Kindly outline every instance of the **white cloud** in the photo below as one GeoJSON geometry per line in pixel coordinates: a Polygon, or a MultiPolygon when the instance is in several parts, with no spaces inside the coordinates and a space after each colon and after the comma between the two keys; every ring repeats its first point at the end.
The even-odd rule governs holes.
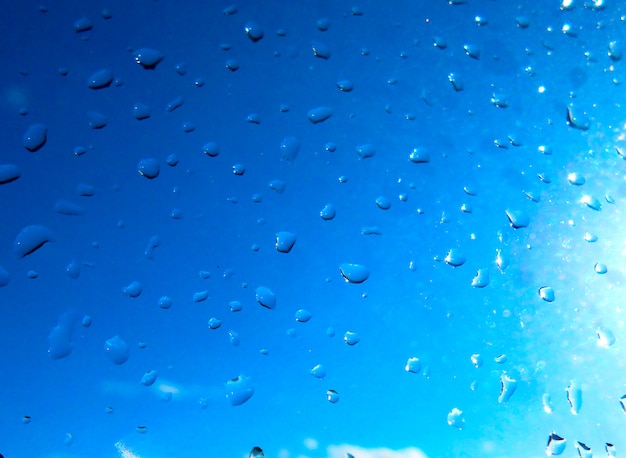
{"type": "Polygon", "coordinates": [[[353,445],[347,444],[341,444],[339,445],[332,445],[327,448],[329,458],[346,458],[348,453],[352,454],[355,458],[427,458],[427,456],[419,449],[412,447],[399,450],[394,450],[386,448],[372,448],[368,449],[353,445]]]}

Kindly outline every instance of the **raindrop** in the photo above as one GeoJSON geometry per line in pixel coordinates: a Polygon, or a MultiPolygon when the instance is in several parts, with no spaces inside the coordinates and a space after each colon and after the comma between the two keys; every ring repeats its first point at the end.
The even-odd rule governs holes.
{"type": "Polygon", "coordinates": [[[329,107],[325,106],[321,106],[319,107],[313,108],[308,111],[307,116],[312,123],[317,124],[322,122],[330,118],[333,114],[333,109],[329,107]]]}
{"type": "Polygon", "coordinates": [[[573,415],[577,415],[580,411],[582,404],[582,391],[579,385],[576,381],[572,380],[566,389],[567,399],[570,405],[570,411],[573,415]]]}
{"type": "Polygon", "coordinates": [[[41,123],[37,123],[30,126],[25,133],[23,137],[23,144],[24,148],[31,152],[35,152],[44,146],[47,140],[47,126],[41,123]]]}
{"type": "Polygon", "coordinates": [[[76,260],[72,260],[66,267],[65,270],[68,277],[73,279],[77,279],[80,275],[81,264],[76,260]]]}
{"type": "Polygon", "coordinates": [[[155,69],[158,64],[163,60],[164,56],[161,52],[155,49],[149,48],[142,48],[135,51],[134,56],[136,63],[140,65],[145,69],[151,70],[155,69]]]}
{"type": "Polygon", "coordinates": [[[55,360],[64,358],[70,355],[73,350],[72,336],[74,328],[78,322],[78,315],[74,312],[65,312],[59,316],[57,325],[52,329],[48,337],[48,354],[50,358],[55,360]]]}
{"type": "Polygon", "coordinates": [[[18,179],[21,175],[20,169],[17,165],[9,164],[0,164],[0,185],[4,184],[9,183],[18,179]]]}
{"type": "Polygon", "coordinates": [[[548,393],[544,393],[542,396],[542,401],[543,409],[545,413],[552,413],[553,411],[553,407],[551,397],[548,393]]]}
{"type": "Polygon", "coordinates": [[[274,309],[276,306],[276,297],[274,293],[268,288],[263,286],[259,286],[261,287],[256,288],[255,292],[256,296],[256,301],[262,306],[269,309],[274,309]]]}
{"type": "Polygon", "coordinates": [[[208,290],[203,290],[205,291],[199,291],[194,293],[192,297],[192,299],[195,303],[199,303],[204,301],[208,299],[209,294],[208,290]]]}
{"type": "Polygon", "coordinates": [[[330,58],[331,54],[330,48],[324,43],[317,41],[313,41],[311,44],[312,49],[314,57],[318,57],[326,60],[330,58]]]}
{"type": "Polygon", "coordinates": [[[584,203],[588,207],[596,211],[600,211],[601,209],[601,204],[599,200],[595,197],[588,195],[586,195],[581,198],[581,203],[584,203]]]}
{"type": "Polygon", "coordinates": [[[466,260],[465,256],[459,249],[453,248],[448,251],[448,252],[444,259],[447,264],[453,267],[458,267],[464,264],[466,260]]]}
{"type": "Polygon", "coordinates": [[[476,46],[471,44],[467,44],[463,46],[466,55],[474,59],[479,60],[480,58],[480,49],[476,46]]]}
{"type": "Polygon", "coordinates": [[[463,412],[459,409],[455,407],[451,409],[447,416],[447,421],[448,425],[454,427],[458,429],[462,429],[465,422],[463,416],[463,412]]]}
{"type": "Polygon", "coordinates": [[[606,264],[602,263],[596,263],[594,267],[595,272],[599,274],[606,274],[608,270],[606,264]]]}
{"type": "Polygon", "coordinates": [[[333,204],[329,203],[324,206],[320,212],[320,217],[324,220],[328,221],[334,219],[336,215],[336,208],[333,204]]]}
{"type": "Polygon", "coordinates": [[[514,210],[508,209],[504,211],[506,215],[509,220],[511,226],[515,229],[524,228],[528,226],[530,221],[530,217],[525,212],[518,210],[514,210]]]}
{"type": "Polygon", "coordinates": [[[495,362],[498,364],[505,364],[508,359],[506,354],[500,354],[494,358],[494,362],[495,362]]]}
{"type": "Polygon", "coordinates": [[[289,162],[292,162],[297,156],[301,146],[300,140],[292,136],[288,136],[283,139],[280,146],[281,156],[282,160],[289,162]]]}
{"type": "Polygon", "coordinates": [[[85,214],[85,208],[79,205],[69,201],[63,200],[58,200],[55,204],[54,211],[60,214],[72,216],[79,216],[85,214]]]}
{"type": "Polygon", "coordinates": [[[231,71],[234,72],[238,70],[240,66],[239,62],[237,60],[233,59],[228,59],[226,62],[225,67],[231,71]]]}
{"type": "Polygon", "coordinates": [[[310,311],[303,309],[301,309],[296,312],[295,316],[295,320],[298,322],[304,323],[309,321],[312,317],[312,313],[310,311]]]}
{"type": "Polygon", "coordinates": [[[236,331],[230,330],[229,330],[228,334],[229,338],[229,342],[231,346],[239,346],[240,342],[240,338],[238,333],[236,331]]]}
{"type": "Polygon", "coordinates": [[[386,197],[382,196],[378,196],[375,201],[377,206],[381,209],[386,210],[390,209],[392,204],[390,199],[386,197]]]}
{"type": "Polygon", "coordinates": [[[14,253],[18,256],[22,258],[34,252],[43,246],[44,244],[53,240],[51,231],[46,227],[42,225],[30,225],[23,228],[16,237],[14,241],[14,253]]]}
{"type": "Polygon", "coordinates": [[[602,347],[608,348],[614,344],[616,340],[613,332],[609,329],[600,325],[596,330],[596,332],[598,339],[597,344],[602,347]]]}
{"type": "Polygon", "coordinates": [[[249,21],[244,28],[246,34],[250,40],[256,43],[262,39],[264,35],[264,32],[260,25],[253,21],[249,21]]]}
{"type": "Polygon", "coordinates": [[[158,302],[160,308],[164,309],[168,309],[171,308],[173,302],[170,296],[164,296],[160,298],[158,302]]]}
{"type": "Polygon", "coordinates": [[[498,403],[507,403],[516,390],[517,386],[517,381],[505,373],[503,373],[501,377],[501,390],[498,399],[498,403]]]}
{"type": "MultiPolygon", "coordinates": [[[[509,106],[509,102],[507,94],[501,93],[493,93],[491,98],[491,102],[495,107],[500,108],[506,108],[509,106]]],[[[519,145],[515,145],[513,146],[517,146],[519,145]]]]}
{"type": "Polygon", "coordinates": [[[238,312],[242,310],[244,308],[243,307],[240,301],[233,300],[235,301],[229,301],[229,307],[232,313],[233,312],[238,312]]]}
{"type": "Polygon", "coordinates": [[[124,364],[128,360],[129,356],[129,345],[119,336],[117,335],[105,341],[104,348],[105,352],[109,358],[114,364],[119,365],[124,364]]]}
{"type": "Polygon", "coordinates": [[[455,73],[451,73],[448,75],[448,79],[452,85],[455,91],[458,92],[463,91],[464,87],[463,82],[459,75],[455,73]]]}
{"type": "Polygon", "coordinates": [[[283,180],[275,179],[271,181],[270,180],[269,186],[272,190],[279,194],[281,194],[285,191],[286,185],[286,184],[283,180]]]}
{"type": "Polygon", "coordinates": [[[0,266],[0,287],[4,287],[8,285],[10,281],[10,275],[9,273],[4,267],[0,266]]]}
{"type": "Polygon", "coordinates": [[[95,130],[104,128],[107,124],[107,119],[105,115],[99,112],[91,111],[87,112],[88,123],[90,127],[95,130]]]}
{"type": "Polygon", "coordinates": [[[98,71],[94,73],[88,78],[87,83],[88,87],[95,90],[105,88],[110,86],[113,80],[113,74],[111,70],[106,68],[98,71]]]}
{"type": "Polygon", "coordinates": [[[172,112],[179,108],[180,107],[185,103],[185,99],[181,96],[179,96],[173,99],[167,104],[166,109],[167,112],[172,112]]]}
{"type": "Polygon", "coordinates": [[[132,281],[129,285],[123,288],[123,292],[127,295],[132,298],[135,298],[142,294],[142,286],[140,282],[136,281],[132,281]]]}
{"type": "Polygon", "coordinates": [[[562,454],[566,446],[566,439],[558,435],[554,431],[549,436],[546,448],[546,455],[550,456],[554,456],[562,454]]]}
{"type": "Polygon", "coordinates": [[[209,319],[208,324],[209,329],[214,330],[219,329],[217,328],[221,327],[222,322],[220,319],[213,317],[209,319]]]}
{"type": "Polygon", "coordinates": [[[326,31],[329,29],[330,25],[330,19],[326,18],[321,18],[316,21],[316,27],[321,31],[326,31]]]}
{"type": "Polygon", "coordinates": [[[484,288],[489,284],[490,280],[489,274],[489,270],[485,268],[481,269],[478,269],[476,276],[472,279],[471,286],[477,288],[484,288]]]}
{"type": "Polygon", "coordinates": [[[344,263],[339,266],[341,275],[344,278],[346,282],[358,284],[358,283],[362,283],[368,279],[370,272],[364,265],[348,263],[344,263]]]}
{"type": "Polygon", "coordinates": [[[293,247],[296,241],[296,234],[290,232],[283,231],[276,233],[276,251],[283,253],[289,253],[293,247]]]}
{"type": "Polygon", "coordinates": [[[481,355],[479,354],[472,354],[470,358],[470,359],[472,363],[476,368],[480,368],[481,367],[483,363],[483,359],[481,355]]]}
{"type": "Polygon", "coordinates": [[[598,239],[598,237],[594,234],[587,232],[586,232],[584,236],[584,240],[589,243],[593,243],[597,241],[598,239]]]}
{"type": "Polygon", "coordinates": [[[137,168],[138,173],[143,176],[149,179],[154,179],[159,175],[160,171],[160,167],[157,159],[153,158],[147,158],[139,161],[137,168]]]}
{"type": "Polygon", "coordinates": [[[422,367],[421,362],[418,357],[409,357],[405,366],[405,371],[418,374],[421,372],[422,367]]]}
{"type": "Polygon", "coordinates": [[[151,107],[145,104],[139,103],[137,103],[133,105],[132,110],[133,116],[138,120],[143,120],[148,119],[151,115],[151,107]]]}
{"type": "Polygon", "coordinates": [[[75,32],[78,33],[82,33],[90,30],[93,29],[93,24],[91,20],[86,17],[82,17],[80,18],[74,22],[73,27],[75,32]]]}
{"type": "Polygon", "coordinates": [[[237,176],[242,176],[245,174],[246,168],[243,164],[242,164],[239,163],[232,166],[233,174],[237,176]]]}
{"type": "Polygon", "coordinates": [[[376,147],[372,144],[365,144],[360,146],[356,147],[356,151],[360,159],[364,159],[373,157],[376,153],[376,147]]]}
{"type": "Polygon", "coordinates": [[[426,163],[430,162],[430,157],[431,159],[430,153],[426,148],[418,147],[413,149],[409,156],[409,160],[414,163],[426,163]]]}
{"type": "Polygon", "coordinates": [[[338,402],[340,398],[338,392],[332,389],[328,389],[326,393],[327,399],[330,403],[334,404],[338,402]]]}
{"type": "Polygon", "coordinates": [[[348,80],[341,80],[337,82],[337,87],[340,91],[345,92],[350,92],[354,89],[354,85],[352,81],[348,80]]]}
{"type": "Polygon", "coordinates": [[[326,369],[322,364],[318,364],[312,368],[309,372],[311,375],[317,378],[322,379],[326,376],[326,369]]]}
{"type": "Polygon", "coordinates": [[[260,458],[265,457],[263,450],[260,447],[256,446],[254,447],[253,447],[249,454],[249,458],[260,458]]]}
{"type": "Polygon", "coordinates": [[[538,293],[541,299],[542,299],[547,302],[553,302],[555,299],[555,293],[553,288],[548,286],[544,286],[544,287],[539,288],[538,293]]]}
{"type": "Polygon", "coordinates": [[[358,334],[355,332],[351,331],[347,331],[344,335],[344,341],[347,345],[352,346],[353,346],[360,342],[360,338],[358,334]]]}
{"type": "Polygon", "coordinates": [[[153,370],[149,370],[151,371],[146,372],[143,376],[140,383],[145,386],[149,386],[153,385],[156,380],[158,375],[157,371],[153,370]]]}
{"type": "Polygon", "coordinates": [[[577,173],[573,172],[569,173],[567,177],[568,181],[571,185],[580,186],[584,184],[585,182],[585,178],[581,175],[577,173]]]}
{"type": "Polygon", "coordinates": [[[590,122],[588,117],[586,113],[573,105],[569,105],[567,108],[566,119],[566,124],[571,127],[576,129],[585,131],[589,129],[590,122]]]}
{"type": "Polygon", "coordinates": [[[240,406],[249,400],[254,395],[254,390],[250,378],[242,375],[240,375],[226,382],[226,397],[232,406],[240,406]]]}
{"type": "Polygon", "coordinates": [[[620,42],[616,41],[611,41],[609,44],[607,54],[612,61],[615,62],[621,60],[623,56],[623,50],[621,45],[620,42]]]}

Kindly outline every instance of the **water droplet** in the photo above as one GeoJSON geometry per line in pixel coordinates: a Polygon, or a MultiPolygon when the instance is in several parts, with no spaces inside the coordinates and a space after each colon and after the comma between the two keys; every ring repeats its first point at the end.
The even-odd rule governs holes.
{"type": "Polygon", "coordinates": [[[447,421],[448,425],[454,427],[458,429],[462,429],[464,425],[465,421],[463,417],[463,413],[459,408],[454,407],[450,411],[447,416],[447,421]]]}
{"type": "Polygon", "coordinates": [[[44,146],[47,140],[47,126],[41,123],[37,123],[30,126],[25,133],[23,137],[23,144],[24,148],[31,152],[35,152],[44,146]]]}
{"type": "Polygon", "coordinates": [[[293,247],[296,241],[296,234],[290,232],[283,231],[276,233],[276,251],[283,253],[289,253],[293,247]]]}
{"type": "Polygon", "coordinates": [[[581,175],[575,172],[571,172],[573,173],[569,173],[567,177],[568,181],[571,185],[580,186],[584,184],[585,182],[585,178],[581,175]]]}
{"type": "Polygon", "coordinates": [[[376,152],[376,147],[372,144],[366,144],[355,147],[356,151],[360,159],[366,159],[375,156],[376,152]]]}
{"type": "Polygon", "coordinates": [[[498,398],[498,403],[506,403],[511,397],[514,393],[517,387],[517,381],[505,373],[503,373],[501,377],[501,389],[500,394],[498,398]]]}
{"type": "Polygon", "coordinates": [[[315,124],[320,123],[330,118],[333,113],[333,109],[329,107],[325,106],[321,106],[316,108],[310,109],[307,114],[308,119],[315,124]]]}
{"type": "Polygon", "coordinates": [[[114,364],[119,365],[124,364],[128,360],[129,356],[129,345],[119,336],[117,335],[105,341],[104,350],[106,354],[109,358],[114,364]]]}
{"type": "Polygon", "coordinates": [[[74,329],[78,322],[79,317],[77,313],[73,312],[65,312],[59,316],[57,325],[52,329],[48,337],[48,353],[50,357],[55,360],[64,358],[70,355],[73,350],[72,336],[74,329]]]}
{"type": "Polygon", "coordinates": [[[508,209],[504,211],[506,215],[509,220],[511,226],[515,229],[524,228],[528,226],[530,221],[530,217],[524,212],[520,210],[514,210],[508,209]]]}
{"type": "Polygon", "coordinates": [[[544,286],[544,287],[539,288],[538,293],[541,299],[542,299],[547,302],[553,302],[555,299],[555,293],[553,288],[548,286],[544,286]]]}
{"type": "Polygon", "coordinates": [[[279,194],[281,194],[285,191],[286,185],[286,183],[282,180],[277,179],[270,181],[269,186],[273,191],[279,194]]]}
{"type": "Polygon", "coordinates": [[[93,111],[87,111],[88,124],[92,129],[96,130],[104,128],[107,124],[107,119],[105,115],[99,112],[93,111]]]}
{"type": "Polygon", "coordinates": [[[87,84],[88,87],[95,90],[105,88],[110,86],[113,81],[113,74],[111,70],[107,68],[97,71],[88,77],[87,84]]]}
{"type": "Polygon", "coordinates": [[[571,127],[576,129],[585,131],[589,129],[590,123],[587,113],[572,104],[567,107],[566,124],[571,127]]]}
{"type": "Polygon", "coordinates": [[[124,295],[125,294],[129,296],[129,297],[134,298],[138,297],[142,292],[142,285],[140,282],[136,281],[132,281],[129,285],[123,288],[124,295]]]}
{"type": "Polygon", "coordinates": [[[588,195],[586,195],[581,198],[580,202],[584,204],[588,207],[596,211],[600,211],[601,209],[601,202],[595,197],[588,195]]]}
{"type": "Polygon", "coordinates": [[[421,362],[418,357],[409,357],[405,366],[405,371],[412,373],[419,374],[421,371],[422,367],[421,362]]]}
{"type": "Polygon", "coordinates": [[[43,246],[44,244],[53,240],[52,233],[48,228],[42,225],[29,225],[22,229],[14,240],[14,253],[20,257],[24,257],[34,252],[43,246]]]}
{"type": "Polygon", "coordinates": [[[483,288],[487,286],[490,282],[489,271],[488,269],[478,269],[476,276],[472,279],[471,286],[477,288],[483,288]]]}
{"type": "Polygon", "coordinates": [[[274,309],[276,306],[276,297],[274,293],[268,288],[263,286],[259,286],[261,287],[256,288],[255,292],[256,296],[256,301],[262,306],[269,309],[274,309]]]}
{"type": "Polygon", "coordinates": [[[455,91],[458,92],[463,91],[464,87],[463,82],[459,75],[455,73],[451,73],[448,75],[448,79],[452,85],[455,91]]]}
{"type": "Polygon", "coordinates": [[[184,104],[185,100],[182,96],[179,96],[173,99],[167,104],[166,109],[167,112],[173,112],[184,104]]]}
{"type": "Polygon", "coordinates": [[[548,393],[544,393],[542,397],[542,401],[543,409],[545,413],[552,413],[553,411],[553,407],[551,397],[548,393]]]}
{"type": "Polygon", "coordinates": [[[209,294],[208,290],[202,290],[204,291],[199,291],[194,293],[192,297],[192,299],[195,303],[199,303],[204,301],[208,299],[209,295],[209,294]]]}
{"type": "Polygon", "coordinates": [[[326,376],[326,369],[322,364],[318,364],[312,368],[309,372],[311,375],[317,378],[322,379],[326,376]]]}
{"type": "Polygon", "coordinates": [[[377,206],[382,210],[386,210],[390,209],[392,204],[390,199],[384,196],[378,196],[375,201],[377,206]]]}
{"type": "Polygon", "coordinates": [[[602,347],[607,348],[613,345],[616,340],[613,332],[609,329],[603,326],[599,326],[596,331],[598,339],[597,344],[602,347]]]}
{"type": "Polygon", "coordinates": [[[494,358],[494,362],[495,362],[498,364],[502,364],[506,363],[508,359],[506,354],[500,354],[494,358]]]}
{"type": "Polygon", "coordinates": [[[354,89],[354,85],[352,81],[348,80],[341,80],[337,82],[337,87],[340,91],[345,92],[350,92],[354,89]]]}
{"type": "Polygon", "coordinates": [[[447,264],[453,267],[458,267],[462,265],[467,261],[464,255],[460,250],[456,248],[451,248],[448,252],[444,259],[447,264]]]}
{"type": "MultiPolygon", "coordinates": [[[[500,92],[494,92],[491,98],[491,102],[495,107],[500,108],[507,108],[509,105],[508,95],[504,93],[500,92]]],[[[518,145],[513,145],[516,146],[518,145]]]]}
{"type": "Polygon", "coordinates": [[[332,220],[336,215],[336,208],[333,204],[329,203],[324,206],[320,212],[320,217],[324,220],[332,220]]]}
{"type": "Polygon", "coordinates": [[[595,272],[599,274],[606,274],[608,270],[606,264],[602,263],[596,263],[594,267],[595,272]]]}
{"type": "Polygon", "coordinates": [[[80,276],[81,265],[77,260],[73,260],[66,266],[65,271],[69,278],[76,279],[80,276]]]}
{"type": "Polygon", "coordinates": [[[133,105],[132,110],[133,115],[137,120],[141,120],[148,119],[151,115],[151,107],[145,104],[139,103],[137,103],[133,105]]]}
{"type": "Polygon", "coordinates": [[[292,162],[297,156],[301,146],[301,142],[297,137],[289,136],[285,137],[281,143],[280,147],[281,157],[283,161],[292,162]]]}
{"type": "Polygon", "coordinates": [[[549,436],[546,448],[546,455],[550,456],[554,456],[562,454],[565,448],[566,444],[566,439],[553,432],[549,436]]]}
{"type": "Polygon", "coordinates": [[[173,302],[170,296],[163,296],[159,299],[158,303],[160,308],[164,309],[168,309],[171,308],[173,302]]]}
{"type": "Polygon", "coordinates": [[[233,300],[235,301],[229,301],[229,307],[232,312],[238,312],[242,310],[243,308],[243,307],[240,301],[233,300]]]}
{"type": "Polygon", "coordinates": [[[566,390],[567,395],[567,399],[570,405],[570,411],[573,415],[577,415],[579,413],[582,406],[582,391],[579,385],[576,381],[572,380],[568,386],[566,390]]]}
{"type": "Polygon", "coordinates": [[[54,210],[58,213],[64,215],[75,216],[79,216],[85,214],[85,208],[79,205],[69,201],[63,200],[58,200],[55,204],[54,210]]]}
{"type": "Polygon", "coordinates": [[[480,49],[475,45],[469,44],[467,44],[463,46],[466,55],[474,59],[479,60],[480,58],[480,49]]]}
{"type": "Polygon", "coordinates": [[[140,65],[145,69],[151,70],[155,69],[158,64],[163,60],[164,56],[161,52],[155,49],[149,48],[142,48],[135,51],[134,56],[136,63],[140,65]]]}
{"type": "Polygon", "coordinates": [[[249,457],[247,458],[260,458],[265,457],[263,450],[260,447],[256,446],[254,447],[253,447],[249,454],[249,457]]]}
{"type": "Polygon", "coordinates": [[[296,312],[295,316],[295,320],[298,322],[304,323],[309,321],[312,317],[312,313],[309,311],[305,309],[301,309],[296,312]]]}
{"type": "Polygon", "coordinates": [[[244,30],[246,34],[251,41],[256,43],[262,39],[264,35],[264,31],[260,25],[254,21],[250,21],[245,25],[244,30]]]}
{"type": "Polygon", "coordinates": [[[330,58],[331,54],[330,47],[324,43],[319,41],[312,41],[311,45],[314,56],[327,60],[330,58]]]}
{"type": "Polygon", "coordinates": [[[352,346],[353,346],[360,342],[360,338],[358,334],[355,332],[351,331],[347,331],[344,335],[344,341],[347,345],[352,346]]]}
{"type": "Polygon", "coordinates": [[[413,149],[409,156],[409,160],[414,163],[426,163],[430,162],[430,157],[431,159],[430,153],[426,148],[418,147],[413,149]]]}
{"type": "Polygon", "coordinates": [[[472,363],[476,368],[480,368],[482,366],[483,362],[482,356],[479,354],[472,354],[470,358],[470,359],[472,363]]]}
{"type": "Polygon", "coordinates": [[[358,264],[344,263],[339,266],[341,275],[347,282],[352,283],[362,283],[368,279],[370,272],[365,266],[358,264]]]}
{"type": "Polygon", "coordinates": [[[140,383],[145,386],[149,386],[153,385],[156,380],[158,376],[158,375],[157,371],[153,370],[149,370],[151,371],[146,372],[143,376],[140,383]]]}
{"type": "Polygon", "coordinates": [[[208,324],[209,329],[214,330],[220,328],[222,324],[222,322],[220,319],[213,317],[209,319],[208,324]]]}
{"type": "Polygon", "coordinates": [[[340,398],[338,392],[332,389],[328,389],[326,394],[327,398],[327,399],[329,402],[334,404],[338,402],[340,398]]]}
{"type": "Polygon", "coordinates": [[[17,165],[9,164],[0,164],[0,185],[4,184],[9,183],[18,179],[21,175],[20,169],[17,165]]]}
{"type": "Polygon", "coordinates": [[[93,27],[93,22],[88,18],[83,16],[74,22],[73,27],[73,28],[76,33],[82,33],[91,30],[93,27]]]}
{"type": "Polygon", "coordinates": [[[226,382],[226,397],[232,406],[240,406],[249,400],[254,395],[254,390],[250,378],[242,375],[240,375],[226,382]]]}
{"type": "Polygon", "coordinates": [[[149,179],[157,178],[160,172],[160,168],[158,160],[154,158],[147,158],[139,161],[137,168],[138,173],[143,176],[149,179]]]}

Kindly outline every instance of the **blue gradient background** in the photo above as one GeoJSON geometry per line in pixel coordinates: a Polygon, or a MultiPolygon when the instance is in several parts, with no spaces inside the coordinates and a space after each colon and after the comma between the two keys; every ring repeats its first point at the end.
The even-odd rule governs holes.
{"type": "Polygon", "coordinates": [[[229,2],[144,0],[40,3],[26,0],[3,3],[0,90],[0,163],[19,166],[20,178],[0,186],[0,264],[11,278],[0,290],[0,451],[7,457],[245,457],[256,444],[271,458],[344,458],[347,452],[363,458],[464,457],[540,457],[552,430],[568,440],[564,456],[576,456],[575,441],[584,442],[602,457],[606,441],[625,451],[625,416],[618,401],[626,392],[624,347],[624,161],[615,151],[624,146],[624,62],[607,56],[609,44],[624,48],[624,6],[611,0],[601,10],[577,0],[564,11],[557,2],[495,1],[359,1],[237,2],[235,14],[225,15],[229,2]],[[66,312],[75,313],[70,356],[51,359],[48,336],[66,312]],[[23,227],[36,224],[48,228],[55,239],[21,259],[13,245],[23,227]],[[255,394],[241,406],[229,405],[226,382],[240,375],[249,377],[255,394]],[[129,361],[117,366],[105,355],[104,342],[118,334],[130,347],[129,361]],[[47,143],[34,154],[23,148],[24,133],[35,122],[48,126],[47,143]],[[371,276],[362,284],[345,283],[338,268],[343,262],[366,265],[371,276]],[[143,47],[158,49],[165,57],[153,71],[137,65],[132,53],[143,47]],[[95,71],[109,68],[116,79],[110,87],[92,91],[86,81],[95,71]],[[571,414],[565,390],[573,379],[580,385],[584,402],[578,415],[571,414]],[[298,241],[288,255],[275,250],[276,232],[295,232],[298,241]],[[497,403],[503,371],[519,382],[509,402],[497,403]],[[254,298],[258,286],[270,287],[278,300],[274,311],[261,307],[254,298]],[[137,173],[140,159],[156,158],[161,174],[151,181],[137,173]],[[292,135],[302,144],[296,159],[281,157],[281,142],[292,135]],[[85,214],[71,217],[54,211],[59,199],[83,206],[85,214]],[[513,230],[504,212],[511,208],[529,217],[529,227],[513,230]],[[568,106],[589,121],[589,130],[575,129],[565,123],[568,106]],[[308,110],[321,106],[332,107],[332,117],[316,125],[307,119],[308,110]],[[597,346],[597,327],[610,328],[617,341],[607,349],[597,346]],[[455,269],[443,261],[450,248],[461,250],[467,261],[455,269]],[[463,411],[464,429],[449,427],[446,414],[455,407],[463,411]],[[430,151],[430,163],[412,164],[408,155],[419,146],[430,151]],[[490,283],[484,289],[471,288],[477,269],[489,269],[490,283]],[[132,109],[137,102],[151,106],[151,118],[136,121],[132,109]],[[424,374],[406,373],[404,366],[410,356],[420,357],[424,374]],[[243,30],[253,20],[265,35],[254,43],[243,30]],[[90,129],[88,112],[106,115],[106,127],[90,129]],[[134,299],[122,292],[133,280],[142,283],[142,294],[134,299]],[[554,288],[557,300],[545,303],[536,292],[545,285],[554,288]],[[325,222],[318,213],[329,202],[337,208],[337,217],[325,222]],[[596,212],[580,202],[586,194],[600,199],[603,208],[596,212]],[[319,41],[331,50],[328,60],[314,56],[312,45],[319,41]],[[157,383],[147,388],[139,382],[148,370],[158,371],[157,383]],[[490,100],[494,93],[505,93],[510,106],[497,109],[490,100]],[[75,33],[74,23],[83,16],[94,24],[91,30],[75,33]],[[464,90],[456,93],[447,78],[451,72],[463,78],[464,90]],[[356,331],[361,341],[352,347],[342,341],[345,331],[356,331]],[[376,155],[361,160],[357,147],[374,144],[376,155]],[[217,158],[202,153],[208,141],[220,145],[217,158]],[[71,279],[65,268],[73,261],[80,265],[80,277],[71,279]],[[572,171],[586,177],[583,187],[567,183],[572,171]],[[294,321],[299,308],[313,313],[307,324],[294,321]],[[542,394],[552,395],[553,413],[543,412],[542,394]],[[323,380],[308,373],[318,363],[327,369],[323,380]],[[93,197],[79,196],[80,183],[94,186],[93,197]],[[268,187],[275,178],[286,182],[283,194],[268,187]],[[478,47],[480,59],[467,57],[463,45],[478,47]],[[381,195],[393,202],[389,211],[375,205],[381,195]],[[145,249],[154,235],[161,243],[149,256],[145,249]],[[165,107],[179,96],[185,103],[170,113],[165,107]],[[326,401],[328,388],[340,393],[336,405],[326,401]],[[336,84],[350,80],[355,90],[342,93],[336,84]],[[495,266],[498,251],[508,260],[506,270],[495,266]],[[211,316],[223,320],[220,329],[207,329],[211,316]],[[469,359],[475,352],[485,361],[477,370],[469,359]],[[194,303],[193,294],[208,290],[208,300],[194,303]],[[160,297],[171,296],[171,309],[159,308],[160,297]],[[236,163],[247,166],[243,177],[232,174],[236,163]],[[225,68],[229,58],[240,62],[235,73],[225,68]],[[594,273],[597,261],[607,264],[607,274],[594,273]],[[432,45],[434,36],[446,41],[445,50],[432,45]],[[239,313],[228,309],[234,299],[244,306],[239,313]],[[165,162],[172,153],[180,160],[174,168],[165,162]],[[585,242],[586,231],[599,236],[596,243],[585,242]],[[229,330],[239,334],[238,346],[229,341],[229,330]],[[377,227],[378,235],[362,234],[365,227],[377,227]],[[508,360],[498,365],[493,359],[504,352],[508,360]],[[84,315],[92,318],[91,327],[80,326],[84,315]],[[539,181],[538,173],[550,175],[551,183],[539,181]],[[526,198],[524,191],[539,196],[539,203],[526,198]],[[315,25],[328,18],[327,32],[315,25]],[[561,31],[569,23],[577,36],[561,31]],[[261,123],[245,121],[254,112],[261,123]]]}

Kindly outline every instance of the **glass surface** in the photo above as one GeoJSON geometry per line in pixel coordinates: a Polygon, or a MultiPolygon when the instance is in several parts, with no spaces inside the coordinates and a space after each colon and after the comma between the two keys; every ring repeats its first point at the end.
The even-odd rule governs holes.
{"type": "Polygon", "coordinates": [[[0,90],[0,451],[6,458],[143,457],[401,458],[468,457],[612,456],[626,449],[625,265],[626,170],[625,9],[620,1],[367,0],[223,1],[112,0],[75,2],[3,1],[0,90]]]}

